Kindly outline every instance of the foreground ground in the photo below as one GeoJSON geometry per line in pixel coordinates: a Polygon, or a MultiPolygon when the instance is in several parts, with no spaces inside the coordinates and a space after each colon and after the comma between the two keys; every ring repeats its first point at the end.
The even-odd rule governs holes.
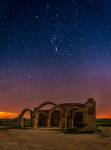
{"type": "Polygon", "coordinates": [[[109,127],[105,128],[104,127],[104,132],[97,134],[67,134],[61,133],[57,131],[45,130],[32,130],[26,129],[28,130],[22,130],[18,129],[18,130],[13,129],[9,130],[0,130],[0,150],[111,150],[111,128],[107,128],[109,127]]]}

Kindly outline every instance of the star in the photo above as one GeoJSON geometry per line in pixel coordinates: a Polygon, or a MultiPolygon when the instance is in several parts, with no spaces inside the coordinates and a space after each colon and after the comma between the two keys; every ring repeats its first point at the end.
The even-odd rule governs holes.
{"type": "Polygon", "coordinates": [[[28,75],[27,78],[30,79],[33,77],[30,75],[28,75]]]}
{"type": "Polygon", "coordinates": [[[37,19],[40,17],[37,15],[34,17],[37,19]]]}
{"type": "Polygon", "coordinates": [[[55,46],[55,51],[58,52],[58,48],[59,47],[55,46]]]}
{"type": "Polygon", "coordinates": [[[30,74],[25,74],[25,76],[24,80],[29,79],[33,78],[32,77],[32,75],[30,74]]]}
{"type": "MultiPolygon", "coordinates": [[[[24,96],[20,99],[24,99],[24,104],[29,104],[25,99],[31,92],[33,100],[45,99],[48,94],[48,90],[52,90],[51,94],[52,98],[56,96],[59,98],[67,96],[75,98],[81,96],[86,97],[90,93],[94,93],[94,95],[98,95],[99,90],[104,89],[105,93],[110,93],[110,88],[104,88],[104,81],[99,83],[98,73],[102,77],[102,73],[109,74],[109,76],[105,77],[110,83],[111,81],[111,34],[111,11],[110,7],[111,3],[104,0],[68,0],[70,1],[64,0],[58,1],[54,0],[50,1],[51,0],[40,1],[42,0],[33,0],[29,2],[28,0],[6,0],[7,3],[3,2],[0,6],[0,76],[0,85],[1,83],[0,91],[4,92],[3,95],[5,98],[5,93],[8,93],[7,95],[12,95],[6,98],[13,101],[18,98],[18,94],[19,88],[24,87],[23,91],[19,93],[24,96]],[[93,74],[97,74],[94,78],[90,78],[93,74]],[[83,79],[86,84],[86,88],[83,83],[83,79]],[[71,91],[75,91],[78,90],[77,94],[71,91]],[[13,89],[16,87],[15,92],[13,89]],[[23,95],[22,92],[26,93],[23,95]],[[70,93],[68,96],[67,92],[70,93]],[[81,85],[85,87],[83,88],[81,86],[81,85]],[[97,84],[98,90],[96,87],[97,84]],[[14,95],[14,98],[11,96],[14,95]],[[29,92],[25,92],[29,90],[29,92]]],[[[104,94],[95,98],[101,97],[103,98],[105,97],[111,99],[111,95],[104,94]]],[[[103,102],[100,98],[100,103],[103,102]]],[[[34,100],[34,105],[36,102],[34,100]]],[[[20,105],[22,106],[22,102],[20,105]]]]}
{"type": "Polygon", "coordinates": [[[49,4],[46,4],[46,8],[47,10],[51,7],[50,6],[49,4]]]}

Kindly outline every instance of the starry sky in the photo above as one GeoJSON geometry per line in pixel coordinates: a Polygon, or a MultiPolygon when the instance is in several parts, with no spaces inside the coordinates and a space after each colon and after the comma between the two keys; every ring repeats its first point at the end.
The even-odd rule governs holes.
{"type": "Polygon", "coordinates": [[[111,117],[111,91],[110,93],[111,85],[111,8],[110,10],[111,0],[38,0],[3,0],[0,5],[0,112],[10,112],[19,113],[23,108],[27,107],[32,108],[45,101],[50,101],[58,103],[69,102],[85,102],[89,97],[93,97],[97,103],[97,116],[104,116],[111,117]]]}

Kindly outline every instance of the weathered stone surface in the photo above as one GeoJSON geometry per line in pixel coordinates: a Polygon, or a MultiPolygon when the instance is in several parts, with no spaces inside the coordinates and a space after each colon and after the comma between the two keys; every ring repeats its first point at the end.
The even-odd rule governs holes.
{"type": "Polygon", "coordinates": [[[34,109],[33,111],[29,109],[24,109],[20,115],[19,116],[19,125],[22,129],[23,128],[25,127],[24,118],[24,114],[27,112],[31,113],[30,114],[32,128],[37,128],[41,127],[50,128],[54,127],[63,128],[81,128],[90,130],[94,130],[96,126],[96,103],[93,98],[91,98],[87,100],[88,101],[82,104],[80,103],[66,103],[58,104],[58,105],[52,102],[47,102],[43,103],[34,109]],[[41,108],[46,105],[50,104],[54,107],[48,110],[42,110],[41,108]]]}

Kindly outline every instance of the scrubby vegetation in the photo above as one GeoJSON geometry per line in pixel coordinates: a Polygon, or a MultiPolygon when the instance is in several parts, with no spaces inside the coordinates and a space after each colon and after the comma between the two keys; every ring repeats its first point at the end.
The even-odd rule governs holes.
{"type": "Polygon", "coordinates": [[[66,134],[69,133],[75,133],[76,131],[76,129],[74,128],[64,128],[66,129],[62,129],[62,132],[66,134]]]}
{"type": "MultiPolygon", "coordinates": [[[[19,129],[20,128],[18,124],[17,123],[17,118],[15,119],[0,119],[0,130],[7,129],[19,129]]],[[[31,127],[31,121],[29,119],[25,119],[24,117],[25,127],[23,128],[27,128],[31,127]]]]}
{"type": "Polygon", "coordinates": [[[96,122],[97,127],[98,126],[102,126],[109,127],[111,126],[111,119],[97,119],[96,122]]]}

